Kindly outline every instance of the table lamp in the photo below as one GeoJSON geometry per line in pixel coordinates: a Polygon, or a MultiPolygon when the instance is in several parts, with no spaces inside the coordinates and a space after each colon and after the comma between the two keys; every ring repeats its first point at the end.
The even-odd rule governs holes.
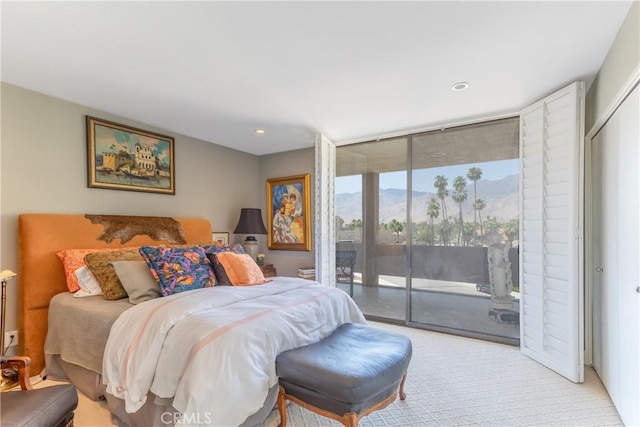
{"type": "Polygon", "coordinates": [[[241,211],[239,220],[233,234],[244,234],[248,235],[242,245],[246,253],[250,255],[255,262],[258,254],[258,242],[254,234],[267,234],[267,231],[262,220],[261,209],[253,208],[242,208],[241,211]]]}

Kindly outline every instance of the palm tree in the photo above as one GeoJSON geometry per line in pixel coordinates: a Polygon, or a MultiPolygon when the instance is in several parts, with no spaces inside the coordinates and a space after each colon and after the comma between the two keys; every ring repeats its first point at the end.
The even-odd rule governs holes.
{"type": "Polygon", "coordinates": [[[519,223],[518,219],[513,219],[504,224],[504,232],[509,242],[509,247],[513,247],[513,241],[517,239],[519,235],[519,223]]]}
{"type": "Polygon", "coordinates": [[[483,223],[481,215],[481,211],[486,207],[486,203],[481,199],[477,199],[474,204],[474,209],[478,212],[478,216],[480,225],[480,241],[482,242],[484,239],[483,223]]]}
{"type": "Polygon", "coordinates": [[[413,222],[412,225],[412,244],[419,245],[424,237],[424,244],[427,245],[429,241],[429,226],[428,221],[423,221],[419,223],[413,222]]]}
{"type": "Polygon", "coordinates": [[[477,196],[477,181],[481,180],[482,174],[482,169],[475,167],[471,167],[468,171],[467,178],[473,182],[474,188],[474,230],[478,230],[477,229],[477,216],[478,212],[476,208],[477,196]]]}
{"type": "Polygon", "coordinates": [[[448,184],[448,180],[445,176],[441,175],[437,175],[435,178],[434,186],[437,190],[437,195],[440,200],[441,205],[442,209],[442,213],[443,221],[446,221],[447,215],[446,208],[445,197],[449,195],[448,189],[447,188],[448,184]]]}
{"type": "Polygon", "coordinates": [[[476,231],[474,224],[470,222],[465,222],[462,230],[464,243],[465,243],[465,246],[469,246],[469,244],[474,237],[475,237],[476,231]]]}
{"type": "Polygon", "coordinates": [[[502,226],[495,216],[494,217],[488,216],[484,223],[485,231],[486,229],[487,234],[489,234],[493,232],[498,232],[498,230],[500,230],[502,226]]]}
{"type": "Polygon", "coordinates": [[[448,217],[450,218],[444,220],[440,225],[439,229],[444,246],[449,246],[450,241],[450,237],[454,228],[455,221],[452,217],[448,217]]]}
{"type": "Polygon", "coordinates": [[[459,205],[459,217],[458,222],[459,226],[458,239],[458,245],[462,247],[462,238],[464,222],[463,219],[463,211],[462,206],[463,202],[467,199],[467,192],[466,188],[467,184],[466,179],[462,176],[457,176],[454,180],[453,184],[454,188],[454,193],[452,196],[453,200],[459,205]]]}
{"type": "Polygon", "coordinates": [[[396,243],[400,242],[399,241],[399,236],[402,232],[404,228],[402,223],[401,223],[397,220],[394,217],[389,224],[389,227],[396,236],[396,243]]]}
{"type": "Polygon", "coordinates": [[[435,232],[433,223],[434,219],[438,217],[440,213],[440,206],[436,198],[431,198],[427,208],[427,214],[429,218],[429,226],[431,231],[430,238],[430,244],[433,245],[433,237],[435,236],[435,232]]]}

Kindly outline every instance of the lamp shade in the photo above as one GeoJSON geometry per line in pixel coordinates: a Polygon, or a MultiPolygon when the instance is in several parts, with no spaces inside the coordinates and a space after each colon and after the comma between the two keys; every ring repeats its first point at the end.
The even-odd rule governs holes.
{"type": "Polygon", "coordinates": [[[0,280],[2,280],[2,281],[11,279],[17,276],[17,274],[10,270],[2,270],[0,273],[0,280]]]}
{"type": "Polygon", "coordinates": [[[261,213],[261,209],[253,208],[242,208],[241,211],[239,220],[233,234],[267,234],[267,231],[264,225],[261,213]]]}

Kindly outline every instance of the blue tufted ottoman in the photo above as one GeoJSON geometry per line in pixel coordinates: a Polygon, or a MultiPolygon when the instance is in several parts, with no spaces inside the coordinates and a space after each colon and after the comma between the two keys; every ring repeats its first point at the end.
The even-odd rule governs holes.
{"type": "Polygon", "coordinates": [[[401,400],[405,400],[404,387],[407,369],[412,355],[411,341],[406,336],[356,324],[344,324],[328,337],[318,343],[284,352],[276,358],[276,371],[279,378],[279,387],[278,405],[282,427],[286,426],[286,401],[290,400],[307,409],[319,414],[342,422],[345,426],[354,427],[358,425],[359,419],[376,410],[383,409],[394,401],[398,393],[401,400]]]}

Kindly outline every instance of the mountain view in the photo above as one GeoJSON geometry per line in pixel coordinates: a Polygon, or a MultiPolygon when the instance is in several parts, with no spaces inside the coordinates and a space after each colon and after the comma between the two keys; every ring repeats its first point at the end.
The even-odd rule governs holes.
{"type": "MultiPolygon", "coordinates": [[[[482,179],[477,182],[477,197],[486,203],[486,207],[482,212],[482,218],[494,217],[500,222],[505,222],[512,219],[518,218],[518,210],[519,174],[513,174],[499,180],[488,180],[482,179]]],[[[406,189],[381,189],[379,193],[379,223],[389,223],[393,218],[401,222],[406,221],[406,189]]],[[[343,219],[345,223],[349,223],[354,219],[362,219],[362,192],[336,194],[335,214],[343,219]]],[[[413,219],[416,224],[428,220],[427,207],[432,197],[438,200],[435,187],[433,192],[413,192],[413,219]]],[[[468,198],[463,204],[463,217],[465,221],[473,221],[473,182],[466,187],[468,198]]],[[[450,197],[445,198],[448,214],[456,219],[459,212],[457,203],[450,197]]]]}

